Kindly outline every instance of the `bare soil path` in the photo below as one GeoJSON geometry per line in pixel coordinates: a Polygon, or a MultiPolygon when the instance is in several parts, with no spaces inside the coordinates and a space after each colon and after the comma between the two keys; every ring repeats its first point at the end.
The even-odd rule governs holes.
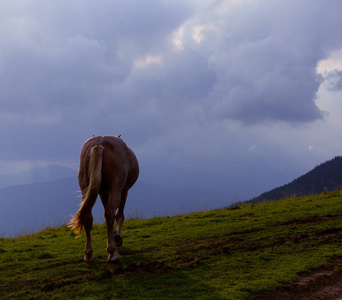
{"type": "Polygon", "coordinates": [[[291,300],[295,299],[302,300],[342,300],[342,258],[338,258],[324,266],[321,270],[317,270],[310,274],[305,276],[301,276],[297,282],[289,285],[285,285],[279,289],[267,295],[263,295],[256,298],[258,300],[291,300]]]}

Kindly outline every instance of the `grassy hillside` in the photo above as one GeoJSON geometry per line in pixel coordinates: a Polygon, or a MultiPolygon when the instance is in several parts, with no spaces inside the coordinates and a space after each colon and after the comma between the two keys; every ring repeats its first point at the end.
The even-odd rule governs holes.
{"type": "Polygon", "coordinates": [[[274,289],[285,283],[290,283],[296,280],[297,276],[318,268],[330,260],[342,255],[342,192],[333,192],[328,194],[264,203],[244,205],[235,208],[210,211],[180,216],[126,221],[123,226],[124,245],[118,250],[121,257],[121,264],[108,264],[106,260],[106,250],[105,228],[102,224],[93,228],[94,263],[86,263],[82,262],[85,237],[77,239],[67,227],[46,230],[36,234],[13,239],[0,239],[0,296],[4,299],[16,298],[27,299],[33,298],[42,299],[80,298],[97,299],[124,298],[139,299],[160,297],[174,299],[188,298],[213,299],[242,299],[251,298],[274,289]]]}

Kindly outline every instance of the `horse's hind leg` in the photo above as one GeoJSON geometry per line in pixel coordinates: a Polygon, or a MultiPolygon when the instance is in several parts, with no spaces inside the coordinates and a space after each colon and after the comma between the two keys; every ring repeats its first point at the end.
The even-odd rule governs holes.
{"type": "Polygon", "coordinates": [[[121,199],[120,203],[116,216],[117,230],[117,234],[115,234],[114,239],[117,247],[119,247],[122,245],[121,228],[124,221],[124,209],[126,201],[127,195],[128,190],[124,190],[121,195],[121,199]]]}
{"type": "Polygon", "coordinates": [[[120,201],[120,194],[118,193],[110,193],[109,197],[108,202],[105,208],[105,213],[107,232],[107,252],[109,253],[108,260],[109,261],[114,261],[120,258],[116,250],[116,245],[114,239],[114,227],[115,215],[118,205],[120,201]]]}
{"type": "Polygon", "coordinates": [[[84,224],[84,226],[86,233],[86,240],[85,251],[85,255],[84,260],[89,262],[90,261],[94,260],[93,253],[93,251],[91,239],[91,230],[93,222],[93,217],[91,213],[90,211],[90,213],[86,220],[84,224]]]}
{"type": "MultiPolygon", "coordinates": [[[[88,261],[86,262],[92,261],[94,260],[93,253],[92,243],[91,238],[91,232],[93,221],[93,217],[91,211],[90,212],[87,216],[86,216],[84,224],[84,228],[86,232],[86,237],[85,252],[84,261],[88,261]]],[[[81,192],[82,190],[82,195],[85,195],[86,191],[86,186],[81,180],[80,182],[81,187],[82,185],[81,192]]]]}

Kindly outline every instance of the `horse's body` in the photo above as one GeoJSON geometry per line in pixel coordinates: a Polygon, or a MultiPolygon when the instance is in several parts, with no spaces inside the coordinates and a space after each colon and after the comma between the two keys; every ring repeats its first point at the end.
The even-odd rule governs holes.
{"type": "Polygon", "coordinates": [[[138,162],[132,150],[125,144],[121,138],[112,136],[96,136],[87,140],[82,147],[80,157],[80,164],[78,178],[82,194],[82,203],[79,210],[72,219],[72,223],[76,223],[71,227],[80,235],[84,226],[86,232],[85,261],[90,261],[94,259],[91,241],[91,231],[93,220],[92,209],[99,194],[104,207],[107,231],[107,252],[109,253],[108,260],[113,261],[119,258],[116,248],[122,245],[121,229],[124,219],[124,208],[128,191],[133,185],[137,179],[139,174],[139,167],[138,162]],[[115,219],[117,224],[117,234],[114,230],[114,223],[115,219]]]}

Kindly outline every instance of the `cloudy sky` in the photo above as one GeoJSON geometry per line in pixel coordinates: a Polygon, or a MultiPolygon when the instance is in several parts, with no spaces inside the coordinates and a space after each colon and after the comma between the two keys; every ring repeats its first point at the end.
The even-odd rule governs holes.
{"type": "Polygon", "coordinates": [[[0,0],[0,121],[1,125],[0,174],[5,174],[52,163],[58,163],[77,168],[80,148],[85,140],[93,135],[120,135],[136,153],[141,167],[141,180],[169,186],[185,185],[198,186],[229,192],[238,200],[247,199],[275,187],[289,182],[326,160],[342,154],[342,26],[342,1],[338,0],[181,0],[118,1],[114,0],[63,0],[59,1],[25,0],[8,1],[0,0]]]}

